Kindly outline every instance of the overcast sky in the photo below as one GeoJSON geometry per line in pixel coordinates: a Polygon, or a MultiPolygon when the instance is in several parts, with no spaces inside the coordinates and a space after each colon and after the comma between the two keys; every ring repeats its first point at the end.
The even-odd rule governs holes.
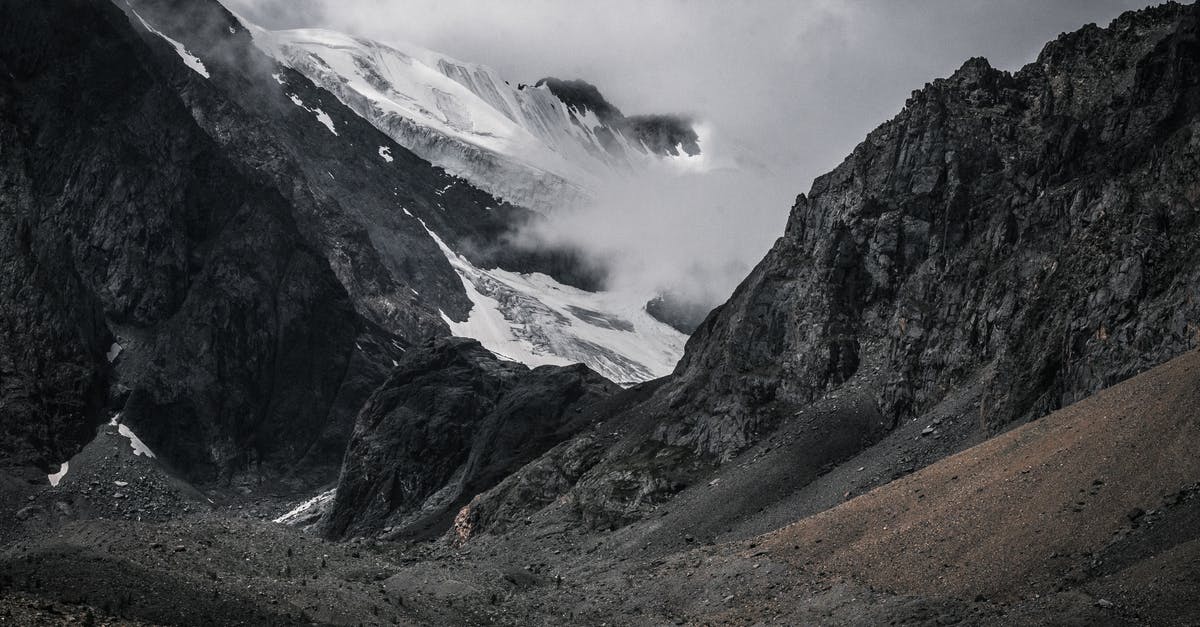
{"type": "MultiPolygon", "coordinates": [[[[491,65],[512,81],[531,82],[546,75],[590,80],[624,113],[683,112],[705,121],[726,142],[736,143],[770,166],[775,175],[756,192],[755,205],[697,222],[719,224],[718,231],[695,232],[689,241],[667,246],[681,257],[645,260],[652,265],[692,263],[698,250],[729,245],[724,235],[736,228],[736,250],[723,250],[712,263],[728,268],[731,262],[754,263],[781,229],[792,197],[808,189],[813,178],[835,166],[874,127],[897,113],[911,92],[934,78],[949,75],[970,56],[985,56],[997,67],[1013,70],[1034,59],[1045,42],[1092,21],[1103,26],[1124,10],[1152,4],[1138,0],[595,0],[225,0],[232,7],[267,28],[326,27],[384,41],[412,42],[463,60],[491,65]]],[[[677,211],[697,213],[693,193],[677,211]]],[[[642,229],[612,238],[647,234],[642,229]]]]}

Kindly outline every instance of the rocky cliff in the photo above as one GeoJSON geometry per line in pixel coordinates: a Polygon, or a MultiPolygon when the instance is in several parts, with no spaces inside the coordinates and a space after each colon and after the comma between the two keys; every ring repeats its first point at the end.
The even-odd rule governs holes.
{"type": "Polygon", "coordinates": [[[1200,264],[1199,170],[1200,52],[1196,7],[1172,4],[1122,16],[1105,30],[1092,25],[1048,44],[1035,62],[1012,74],[994,69],[982,58],[972,59],[952,76],[915,91],[900,114],[871,133],[839,167],[815,181],[809,194],[798,197],[784,235],[728,302],[702,325],[677,369],[676,406],[688,419],[660,431],[664,440],[721,456],[745,444],[755,429],[773,423],[869,368],[876,373],[878,405],[895,422],[921,414],[954,389],[982,380],[979,426],[990,431],[1044,414],[1159,363],[1198,343],[1200,264]]]}
{"type": "Polygon", "coordinates": [[[0,53],[5,79],[0,86],[3,232],[12,245],[3,247],[5,296],[0,302],[0,401],[6,466],[48,468],[68,458],[92,436],[94,427],[122,408],[151,441],[193,476],[211,478],[231,469],[296,460],[322,443],[326,428],[352,415],[355,381],[374,367],[354,350],[359,333],[384,338],[355,316],[352,302],[321,254],[304,236],[286,201],[275,191],[241,171],[199,127],[169,81],[153,63],[125,15],[113,6],[86,2],[42,3],[7,2],[3,6],[4,41],[0,53]]]}
{"type": "Polygon", "coordinates": [[[475,341],[455,337],[411,351],[362,408],[349,444],[335,498],[322,524],[324,534],[336,537],[384,532],[387,537],[419,538],[447,532],[456,513],[472,496],[486,490],[551,447],[593,424],[593,411],[585,411],[620,388],[583,366],[528,368],[518,363],[499,360],[475,341]]]}
{"type": "Polygon", "coordinates": [[[216,1],[172,1],[28,3],[2,3],[4,41],[0,46],[0,207],[0,261],[6,270],[0,278],[0,419],[7,437],[0,446],[5,466],[34,479],[71,457],[117,412],[174,469],[199,482],[295,477],[302,485],[334,477],[358,409],[410,344],[451,333],[446,320],[465,320],[476,307],[441,247],[446,243],[479,267],[545,272],[577,284],[595,280],[565,251],[525,251],[506,245],[505,235],[535,214],[486,194],[404,149],[299,73],[277,65],[256,47],[249,32],[216,1]]]}
{"type": "MultiPolygon", "coordinates": [[[[872,480],[835,479],[843,485],[876,485],[1007,427],[1044,415],[1200,344],[1200,48],[1200,7],[1173,4],[1125,14],[1104,30],[1093,25],[1049,43],[1035,62],[1011,74],[978,59],[914,92],[901,113],[872,132],[838,168],[820,178],[793,206],[786,232],[725,305],[714,311],[695,332],[673,376],[654,395],[612,422],[629,427],[619,442],[602,448],[564,445],[508,482],[518,485],[545,465],[576,468],[563,493],[585,521],[603,526],[643,516],[693,482],[766,460],[773,464],[800,464],[791,479],[764,468],[756,491],[775,495],[755,505],[758,510],[816,480],[853,451],[871,452],[872,480]],[[737,457],[736,469],[708,470],[737,457]]],[[[497,488],[471,505],[495,520],[498,507],[518,516],[527,511],[497,488]]],[[[811,497],[793,512],[837,500],[811,497]]],[[[713,508],[726,506],[715,496],[702,496],[713,508]]]]}

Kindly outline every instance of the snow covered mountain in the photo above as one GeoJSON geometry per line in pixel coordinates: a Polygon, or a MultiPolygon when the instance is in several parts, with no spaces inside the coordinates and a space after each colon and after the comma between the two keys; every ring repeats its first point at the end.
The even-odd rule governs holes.
{"type": "Polygon", "coordinates": [[[410,44],[398,47],[326,30],[311,29],[270,31],[248,25],[258,46],[285,65],[305,75],[400,144],[480,188],[517,205],[543,211],[582,200],[604,178],[634,172],[652,162],[691,169],[704,165],[699,136],[689,120],[673,115],[626,116],[604,99],[598,90],[587,82],[543,79],[534,85],[512,84],[487,66],[464,62],[410,44]]]}
{"type": "MultiPolygon", "coordinates": [[[[665,168],[703,168],[707,157],[701,153],[700,138],[687,120],[673,116],[625,116],[586,82],[545,79],[534,85],[511,85],[491,69],[409,45],[402,49],[325,30],[266,31],[241,18],[256,46],[286,68],[299,72],[397,143],[446,170],[454,178],[435,193],[444,211],[454,202],[452,188],[474,186],[512,204],[545,212],[581,201],[606,178],[631,173],[653,162],[665,168]]],[[[655,294],[621,295],[589,291],[566,285],[529,264],[504,264],[472,254],[480,242],[462,242],[441,226],[417,218],[458,275],[471,306],[468,312],[438,311],[452,334],[475,338],[497,354],[532,366],[581,362],[614,381],[630,384],[670,374],[683,349],[687,336],[649,315],[642,305],[655,294]]],[[[310,111],[336,134],[319,109],[310,111]]],[[[287,77],[274,73],[274,80],[287,89],[287,77]]],[[[379,157],[389,162],[390,154],[381,146],[379,157]]]]}

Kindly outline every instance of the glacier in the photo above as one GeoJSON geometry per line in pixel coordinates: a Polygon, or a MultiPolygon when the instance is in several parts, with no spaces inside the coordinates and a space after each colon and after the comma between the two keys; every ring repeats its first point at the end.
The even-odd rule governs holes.
{"type": "Polygon", "coordinates": [[[427,160],[499,198],[524,207],[544,212],[586,201],[597,187],[610,177],[636,174],[651,164],[675,164],[690,171],[705,161],[674,145],[658,153],[629,131],[633,127],[602,119],[587,106],[565,103],[546,85],[512,84],[488,66],[465,62],[413,45],[391,45],[321,29],[266,30],[246,23],[257,45],[282,64],[305,75],[397,142],[427,160]]]}
{"type": "MultiPolygon", "coordinates": [[[[593,107],[586,102],[566,102],[546,84],[511,84],[488,66],[464,62],[414,45],[389,45],[322,29],[265,30],[239,17],[256,44],[280,65],[306,76],[401,146],[501,200],[545,214],[586,203],[613,177],[645,176],[648,171],[701,171],[711,162],[694,141],[687,145],[650,147],[629,132],[637,122],[621,125],[625,118],[614,108],[593,107]]],[[[656,294],[592,292],[562,284],[546,274],[477,267],[438,235],[426,228],[458,275],[472,307],[464,321],[441,314],[451,334],[474,338],[500,357],[532,366],[581,362],[618,384],[629,385],[670,374],[682,354],[687,336],[649,315],[643,306],[656,294]]],[[[389,164],[395,159],[387,147],[372,145],[367,148],[389,164]]],[[[271,76],[287,91],[286,78],[277,72],[271,76]]]]}

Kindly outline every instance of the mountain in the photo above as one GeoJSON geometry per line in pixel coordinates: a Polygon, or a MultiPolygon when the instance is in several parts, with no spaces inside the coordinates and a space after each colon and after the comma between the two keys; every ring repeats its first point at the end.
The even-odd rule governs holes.
{"type": "MultiPolygon", "coordinates": [[[[904,108],[794,202],[785,232],[729,299],[697,326],[672,374],[624,387],[587,365],[521,365],[497,353],[539,345],[508,313],[530,310],[609,339],[642,337],[595,292],[565,286],[589,277],[568,252],[490,246],[537,212],[500,201],[409,151],[310,79],[264,55],[244,25],[214,2],[0,1],[0,388],[0,504],[0,614],[24,625],[132,621],[162,624],[1194,624],[1200,614],[1196,403],[1200,337],[1200,5],[1162,4],[1060,36],[1018,72],[999,71],[979,57],[913,93],[904,108]],[[447,337],[457,328],[487,341],[447,337]]],[[[619,115],[593,88],[548,80],[541,87],[600,119],[619,115]]],[[[671,124],[650,126],[672,143],[671,124]]]]}
{"type": "Polygon", "coordinates": [[[404,147],[506,201],[543,211],[579,204],[607,178],[630,174],[657,163],[666,168],[695,166],[704,159],[699,137],[691,121],[680,115],[625,116],[604,98],[596,87],[581,80],[542,79],[533,84],[512,84],[487,66],[462,61],[412,45],[390,45],[326,30],[313,29],[270,31],[252,26],[245,20],[259,46],[281,63],[307,76],[404,147]]]}
{"type": "MultiPolygon", "coordinates": [[[[915,91],[900,114],[873,131],[842,164],[796,200],[784,235],[743,283],[694,333],[673,376],[630,414],[610,419],[621,439],[598,452],[565,445],[549,451],[553,464],[577,469],[554,502],[571,502],[575,519],[596,527],[620,526],[652,514],[684,489],[736,471],[728,465],[752,452],[767,465],[754,480],[755,501],[778,517],[808,514],[871,488],[1012,426],[1030,421],[1198,346],[1200,225],[1195,130],[1200,112],[1200,48],[1196,47],[1197,8],[1171,4],[1121,16],[1107,29],[1090,26],[1048,44],[1036,61],[1013,74],[992,68],[982,59],[971,59],[952,76],[915,91]],[[858,454],[863,476],[827,471],[858,454]]],[[[702,491],[711,509],[705,521],[678,520],[695,535],[767,530],[739,505],[737,488],[702,491]]],[[[502,484],[472,504],[488,519],[497,507],[513,508],[502,484]]],[[[542,500],[509,510],[498,519],[509,520],[542,506],[542,500]]],[[[508,480],[514,484],[539,471],[536,463],[508,480]]]]}
{"type": "MultiPolygon", "coordinates": [[[[310,79],[399,144],[475,186],[511,203],[545,212],[582,202],[606,177],[626,175],[660,161],[665,169],[695,167],[701,156],[698,137],[690,122],[677,115],[624,116],[587,82],[545,79],[534,86],[512,85],[487,66],[466,63],[411,45],[400,48],[325,30],[267,31],[239,17],[261,50],[310,79]],[[689,164],[670,165],[676,160],[690,160],[689,164]]],[[[602,281],[568,251],[549,251],[550,258],[528,263],[529,251],[512,249],[479,257],[478,250],[490,251],[498,246],[477,240],[461,243],[444,240],[431,232],[459,275],[473,306],[468,318],[444,316],[453,334],[479,339],[494,352],[529,365],[585,363],[605,376],[622,383],[635,383],[668,374],[681,354],[685,337],[633,300],[602,293],[602,281]],[[556,276],[502,270],[544,270],[549,267],[559,271],[556,276]],[[475,260],[459,252],[474,252],[475,260]]],[[[532,217],[510,219],[507,234],[515,235],[532,217]]]]}
{"type": "Polygon", "coordinates": [[[419,537],[430,529],[439,534],[468,499],[594,422],[594,411],[583,412],[620,388],[581,365],[564,368],[548,367],[531,370],[522,365],[501,361],[474,341],[453,338],[406,357],[364,406],[351,439],[327,524],[330,532],[337,535],[377,533],[387,528],[389,535],[419,537]]]}
{"type": "Polygon", "coordinates": [[[78,451],[117,413],[161,458],[192,481],[209,482],[285,480],[297,486],[325,482],[335,475],[358,409],[410,346],[455,332],[473,334],[508,357],[559,365],[581,360],[623,384],[669,372],[683,345],[683,336],[639,310],[613,311],[606,294],[571,287],[559,281],[595,288],[595,273],[568,250],[527,250],[508,243],[510,235],[538,214],[498,200],[401,147],[322,88],[263,54],[244,25],[215,2],[148,0],[130,3],[71,2],[42,7],[6,1],[3,59],[3,234],[4,298],[0,303],[0,402],[5,466],[24,476],[45,476],[78,451]]]}

